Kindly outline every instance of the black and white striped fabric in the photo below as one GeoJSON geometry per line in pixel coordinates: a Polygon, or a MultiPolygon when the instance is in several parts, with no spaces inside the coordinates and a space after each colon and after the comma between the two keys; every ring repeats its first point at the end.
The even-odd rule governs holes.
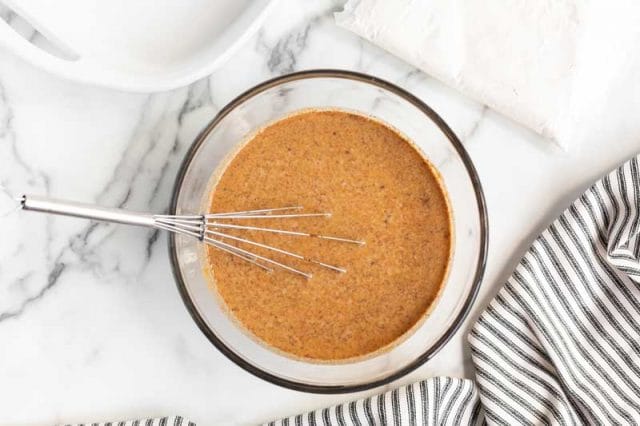
{"type": "MultiPolygon", "coordinates": [[[[114,422],[90,423],[85,423],[74,425],[77,426],[196,426],[194,423],[180,416],[167,416],[169,417],[150,418],[133,420],[114,422]]],[[[65,426],[73,426],[69,424],[65,426]]]]}
{"type": "Polygon", "coordinates": [[[477,321],[469,336],[476,376],[475,382],[459,379],[435,378],[373,397],[277,421],[273,425],[465,425],[489,423],[503,425],[526,424],[640,424],[640,166],[637,156],[593,185],[535,240],[504,287],[477,321]]]}
{"type": "Polygon", "coordinates": [[[317,426],[334,425],[338,426],[383,425],[427,425],[431,426],[442,425],[481,425],[485,423],[477,388],[471,380],[437,377],[400,388],[376,396],[299,415],[269,423],[268,426],[317,426]]]}

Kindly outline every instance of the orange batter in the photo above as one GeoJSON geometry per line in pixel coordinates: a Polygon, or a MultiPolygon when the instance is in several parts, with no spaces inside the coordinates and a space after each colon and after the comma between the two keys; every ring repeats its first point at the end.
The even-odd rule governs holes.
{"type": "Polygon", "coordinates": [[[361,115],[337,110],[307,110],[287,117],[262,129],[240,149],[227,165],[214,188],[209,211],[219,212],[301,205],[309,212],[333,212],[332,218],[272,219],[245,221],[241,223],[347,237],[367,241],[364,246],[300,237],[284,236],[248,231],[228,232],[256,241],[292,251],[347,268],[347,273],[339,273],[246,245],[242,247],[313,273],[311,280],[279,270],[271,274],[249,263],[211,247],[207,247],[207,259],[214,287],[233,317],[263,343],[293,356],[320,361],[335,361],[367,355],[391,346],[423,319],[438,296],[446,277],[452,249],[452,221],[447,198],[436,172],[406,139],[384,124],[361,115]]]}

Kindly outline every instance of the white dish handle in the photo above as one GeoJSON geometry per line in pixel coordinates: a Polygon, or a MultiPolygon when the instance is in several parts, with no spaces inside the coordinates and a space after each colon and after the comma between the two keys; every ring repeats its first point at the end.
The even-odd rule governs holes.
{"type": "Polygon", "coordinates": [[[82,58],[74,59],[63,59],[52,54],[36,46],[16,32],[6,21],[0,19],[0,44],[17,54],[25,60],[39,67],[58,74],[67,74],[66,70],[70,67],[82,68],[82,58]]]}

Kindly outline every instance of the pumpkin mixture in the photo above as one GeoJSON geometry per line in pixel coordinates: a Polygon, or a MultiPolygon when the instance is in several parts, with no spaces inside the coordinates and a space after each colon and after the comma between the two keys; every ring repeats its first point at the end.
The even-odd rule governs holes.
{"type": "Polygon", "coordinates": [[[366,116],[339,110],[306,110],[286,117],[263,128],[241,147],[220,173],[210,199],[209,212],[224,212],[302,205],[306,212],[332,212],[332,218],[242,220],[241,224],[304,231],[366,241],[363,246],[305,237],[286,236],[254,231],[223,231],[347,268],[347,273],[339,273],[276,253],[226,240],[230,243],[312,273],[311,280],[279,269],[269,273],[241,259],[207,246],[207,267],[212,285],[231,315],[247,330],[265,344],[291,356],[323,362],[337,361],[364,356],[392,347],[426,316],[439,295],[447,274],[452,250],[452,219],[446,194],[435,170],[410,142],[391,128],[366,116]]]}

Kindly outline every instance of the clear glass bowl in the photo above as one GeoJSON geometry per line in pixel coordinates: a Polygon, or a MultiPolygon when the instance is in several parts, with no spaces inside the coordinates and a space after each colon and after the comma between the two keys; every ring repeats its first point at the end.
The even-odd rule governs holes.
{"type": "Polygon", "coordinates": [[[253,374],[276,384],[303,391],[329,393],[357,391],[385,384],[406,374],[430,359],[452,336],[468,313],[477,293],[485,267],[488,239],[487,215],[482,189],[472,162],[459,140],[441,118],[423,102],[397,86],[371,76],[347,71],[327,70],[313,70],[286,75],[263,83],[242,94],[223,108],[193,143],[177,176],[172,203],[173,214],[199,214],[205,210],[210,192],[210,177],[225,157],[249,135],[269,123],[300,109],[315,108],[337,108],[357,111],[376,118],[393,126],[413,141],[439,171],[449,196],[454,218],[454,252],[449,276],[440,298],[428,317],[410,336],[388,351],[375,356],[346,363],[313,363],[294,359],[272,350],[251,337],[228,316],[203,272],[203,248],[198,241],[172,234],[169,241],[172,265],[179,290],[187,308],[201,330],[216,347],[235,363],[253,374]]]}

